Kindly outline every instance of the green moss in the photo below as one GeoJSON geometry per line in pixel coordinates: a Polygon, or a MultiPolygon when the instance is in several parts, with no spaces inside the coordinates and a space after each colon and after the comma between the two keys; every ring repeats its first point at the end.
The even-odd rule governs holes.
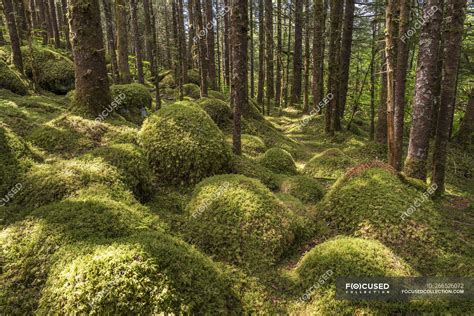
{"type": "Polygon", "coordinates": [[[213,90],[208,90],[208,96],[211,98],[218,99],[222,101],[228,102],[228,97],[221,92],[213,90]]]}
{"type": "Polygon", "coordinates": [[[308,175],[313,177],[330,178],[336,178],[340,176],[353,164],[353,160],[341,151],[335,148],[331,148],[326,150],[323,152],[314,156],[311,160],[308,161],[304,168],[303,172],[308,175]]]}
{"type": "Polygon", "coordinates": [[[266,147],[263,141],[260,137],[253,135],[246,134],[242,134],[241,137],[242,152],[252,157],[255,157],[265,152],[266,151],[266,147]]]}
{"type": "Polygon", "coordinates": [[[265,167],[277,173],[286,174],[296,174],[296,167],[293,158],[290,153],[283,149],[279,148],[271,148],[265,152],[263,156],[259,159],[259,163],[265,167]]]}
{"type": "Polygon", "coordinates": [[[197,100],[198,99],[200,98],[200,87],[196,84],[192,83],[188,83],[183,85],[183,92],[184,96],[190,97],[197,100]]]}
{"type": "Polygon", "coordinates": [[[116,112],[121,115],[129,121],[139,125],[144,121],[144,113],[146,113],[146,109],[150,108],[152,104],[152,97],[148,88],[142,84],[132,83],[133,84],[112,85],[111,88],[112,99],[117,103],[116,112]]]}
{"type": "Polygon", "coordinates": [[[0,60],[0,87],[11,91],[15,93],[20,95],[24,95],[28,93],[28,88],[27,86],[16,72],[9,68],[7,64],[0,60]]]}
{"type": "Polygon", "coordinates": [[[28,47],[22,47],[22,53],[24,57],[25,74],[31,79],[33,79],[33,68],[36,75],[37,82],[41,88],[59,94],[65,94],[74,88],[75,80],[75,72],[73,62],[68,58],[50,49],[37,46],[33,46],[33,59],[28,47]]]}
{"type": "Polygon", "coordinates": [[[248,177],[257,179],[261,181],[267,187],[272,190],[278,189],[280,181],[279,177],[270,170],[264,167],[257,163],[253,160],[247,157],[234,155],[232,159],[232,163],[231,170],[232,173],[244,175],[248,177]]]}
{"type": "Polygon", "coordinates": [[[229,125],[231,116],[232,115],[230,107],[228,103],[224,101],[218,99],[212,98],[204,98],[198,100],[198,104],[213,120],[219,127],[225,127],[229,125]]]}
{"type": "Polygon", "coordinates": [[[261,270],[278,260],[294,239],[294,235],[292,231],[292,221],[289,211],[283,208],[274,195],[258,181],[239,175],[222,175],[206,179],[198,185],[187,208],[190,218],[188,228],[188,232],[192,241],[204,251],[220,260],[253,270],[261,270]]]}
{"type": "Polygon", "coordinates": [[[281,187],[281,191],[289,194],[297,198],[305,203],[317,203],[323,197],[324,193],[323,189],[319,182],[312,178],[305,176],[294,176],[287,179],[282,183],[281,187]]]}
{"type": "Polygon", "coordinates": [[[422,271],[432,265],[436,256],[436,237],[435,230],[439,223],[439,216],[434,209],[433,203],[429,198],[426,191],[419,191],[411,186],[404,184],[390,168],[379,164],[379,166],[363,165],[350,170],[346,175],[338,180],[324,198],[320,206],[321,214],[331,227],[341,233],[375,239],[392,248],[396,253],[404,258],[416,268],[422,271]]]}
{"type": "Polygon", "coordinates": [[[140,132],[140,142],[156,175],[160,181],[173,184],[197,183],[204,177],[226,171],[230,160],[230,150],[225,142],[223,134],[204,111],[196,107],[177,103],[163,108],[147,119],[140,132]]]}

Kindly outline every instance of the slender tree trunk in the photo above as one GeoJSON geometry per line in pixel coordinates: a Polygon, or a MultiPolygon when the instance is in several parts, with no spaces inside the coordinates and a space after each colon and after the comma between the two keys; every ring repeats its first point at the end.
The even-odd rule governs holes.
{"type": "Polygon", "coordinates": [[[16,22],[20,39],[21,41],[25,39],[26,39],[27,22],[26,21],[25,6],[23,0],[16,0],[18,1],[13,1],[14,8],[14,12],[16,9],[16,22]]]}
{"type": "Polygon", "coordinates": [[[42,44],[45,45],[49,43],[48,28],[47,21],[46,10],[44,1],[47,1],[45,0],[36,0],[36,3],[38,7],[39,16],[41,29],[42,39],[42,44]]]}
{"type": "Polygon", "coordinates": [[[427,21],[422,27],[421,33],[415,84],[415,93],[413,101],[412,120],[408,150],[407,156],[404,167],[404,171],[407,176],[425,180],[427,172],[426,167],[429,149],[429,144],[432,122],[432,113],[436,100],[436,88],[438,76],[437,73],[438,69],[439,51],[441,32],[442,17],[441,4],[440,0],[428,0],[423,11],[423,15],[427,21]]]}
{"type": "MultiPolygon", "coordinates": [[[[197,44],[199,49],[200,69],[201,83],[200,87],[201,97],[208,97],[208,84],[207,79],[208,81],[209,62],[207,58],[207,53],[206,42],[205,38],[198,37],[198,42],[197,44]]],[[[203,24],[202,14],[201,7],[201,0],[194,0],[194,6],[193,4],[194,12],[194,16],[197,22],[197,31],[198,29],[197,35],[205,34],[205,30],[203,24]]]]}
{"type": "Polygon", "coordinates": [[[156,108],[159,109],[161,108],[160,82],[159,77],[159,63],[160,65],[159,57],[160,55],[158,51],[157,39],[156,26],[156,17],[155,12],[152,0],[149,3],[149,8],[151,23],[150,22],[151,27],[152,41],[151,40],[152,48],[152,55],[154,59],[154,64],[156,68],[155,71],[154,81],[155,87],[155,94],[156,108]]]}
{"type": "Polygon", "coordinates": [[[112,71],[112,77],[116,83],[120,82],[119,68],[118,67],[116,51],[115,34],[113,22],[113,17],[110,4],[110,0],[102,0],[103,8],[104,9],[105,23],[107,37],[107,41],[110,54],[112,71]]]}
{"type": "MultiPolygon", "coordinates": [[[[34,29],[38,29],[39,27],[38,17],[37,13],[35,0],[29,0],[29,12],[31,12],[31,22],[32,30],[34,29]]],[[[66,12],[65,10],[63,15],[64,17],[66,16],[66,12]]]]}
{"type": "MultiPolygon", "coordinates": [[[[172,69],[172,57],[170,39],[170,32],[169,21],[170,17],[168,7],[168,1],[165,1],[164,4],[163,10],[164,16],[163,16],[165,32],[165,44],[166,48],[165,51],[166,61],[165,63],[168,69],[172,69]]],[[[195,1],[193,0],[189,0],[190,2],[195,1]]],[[[194,19],[193,22],[194,24],[194,19]]]]}
{"type": "Polygon", "coordinates": [[[100,8],[98,0],[69,0],[69,19],[72,38],[75,68],[75,77],[76,79],[74,104],[77,110],[96,116],[106,107],[110,105],[111,101],[111,96],[107,74],[100,15],[100,8]]]}
{"type": "Polygon", "coordinates": [[[457,142],[462,145],[469,145],[474,143],[474,88],[471,88],[469,98],[466,106],[466,110],[460,128],[459,132],[457,136],[457,142]]]}
{"type": "Polygon", "coordinates": [[[247,63],[248,34],[248,14],[247,1],[231,0],[232,4],[232,17],[231,15],[232,25],[231,38],[233,59],[232,82],[232,96],[234,107],[234,113],[233,118],[234,122],[233,137],[233,150],[235,154],[240,155],[241,153],[241,115],[246,113],[248,106],[247,63]]]}
{"type": "Polygon", "coordinates": [[[187,70],[188,68],[186,54],[186,42],[185,33],[184,18],[183,13],[184,9],[183,0],[178,0],[178,16],[177,14],[178,22],[178,45],[179,49],[178,53],[180,62],[179,63],[179,68],[180,76],[182,79],[182,84],[187,83],[187,70]]]}
{"type": "MultiPolygon", "coordinates": [[[[224,81],[226,85],[230,87],[230,71],[231,73],[230,64],[230,21],[229,16],[227,13],[224,18],[224,81]]],[[[224,5],[226,8],[229,7],[229,0],[224,0],[224,5]]]]}
{"type": "Polygon", "coordinates": [[[293,69],[293,77],[292,92],[290,104],[294,106],[295,105],[300,104],[301,95],[302,77],[302,38],[303,16],[303,0],[295,0],[295,39],[294,46],[293,69]]]}
{"type": "Polygon", "coordinates": [[[385,53],[382,50],[381,57],[381,63],[380,67],[381,71],[380,80],[381,80],[380,85],[380,96],[378,114],[377,124],[375,136],[375,141],[380,144],[385,145],[387,144],[387,79],[386,70],[384,67],[386,63],[385,53]]]}
{"type": "Polygon", "coordinates": [[[313,95],[313,109],[320,109],[320,104],[323,99],[324,89],[324,73],[323,75],[324,67],[324,35],[325,27],[324,0],[315,0],[314,5],[314,23],[313,46],[313,71],[312,75],[313,79],[312,89],[313,95]]]}
{"type": "Polygon", "coordinates": [[[304,88],[304,105],[303,109],[304,113],[309,113],[309,90],[310,82],[309,84],[310,64],[310,25],[310,9],[311,5],[310,0],[305,0],[305,52],[304,57],[305,55],[304,88]]]}
{"type": "Polygon", "coordinates": [[[272,0],[265,0],[265,32],[266,36],[265,40],[266,48],[265,46],[266,60],[266,88],[267,110],[267,115],[270,115],[271,107],[271,100],[274,99],[274,52],[273,29],[273,5],[272,0]]]}
{"type": "Polygon", "coordinates": [[[0,14],[0,47],[3,46],[5,46],[7,43],[4,37],[3,31],[2,30],[4,25],[3,22],[2,16],[0,14]]]}
{"type": "Polygon", "coordinates": [[[21,45],[20,38],[18,32],[17,27],[14,10],[13,9],[13,5],[11,0],[2,0],[4,12],[7,24],[10,41],[12,48],[13,62],[19,71],[23,73],[23,60],[20,47],[21,45]]]}
{"type": "Polygon", "coordinates": [[[45,11],[45,16],[47,24],[48,38],[49,42],[47,43],[50,44],[52,40],[53,42],[54,40],[54,32],[52,24],[51,12],[50,9],[49,0],[42,0],[44,1],[45,11]]]}
{"type": "Polygon", "coordinates": [[[447,16],[450,22],[449,27],[446,28],[444,36],[444,49],[443,56],[444,60],[443,71],[443,75],[441,87],[441,98],[435,142],[433,157],[433,170],[432,183],[437,185],[436,194],[440,195],[444,192],[445,180],[445,169],[447,157],[447,149],[454,110],[455,91],[462,39],[465,14],[466,0],[452,0],[447,5],[447,16]]]}
{"type": "Polygon", "coordinates": [[[143,0],[144,14],[145,36],[145,46],[146,58],[150,63],[150,72],[153,77],[157,75],[156,72],[155,56],[153,56],[153,41],[152,26],[152,22],[150,12],[150,0],[143,0]]]}
{"type": "Polygon", "coordinates": [[[60,34],[58,24],[56,8],[54,0],[49,0],[50,18],[51,16],[51,24],[54,37],[54,45],[57,49],[61,46],[60,39],[60,34]]]}
{"type": "Polygon", "coordinates": [[[120,78],[120,83],[126,84],[131,83],[131,77],[129,65],[128,60],[128,37],[127,22],[128,24],[127,0],[115,0],[116,12],[117,41],[118,63],[120,78]]]}
{"type": "MultiPolygon", "coordinates": [[[[258,57],[259,61],[258,77],[257,96],[257,103],[264,109],[264,92],[265,70],[264,66],[265,52],[265,42],[264,19],[264,0],[258,0],[258,16],[259,38],[259,53],[258,57]]],[[[265,113],[263,109],[262,113],[265,113]]]]}
{"type": "Polygon", "coordinates": [[[253,1],[249,0],[250,24],[250,37],[249,35],[250,41],[250,96],[253,98],[255,95],[255,75],[254,70],[255,72],[254,63],[254,40],[253,36],[254,32],[254,18],[253,1]]]}
{"type": "MultiPolygon", "coordinates": [[[[67,20],[67,0],[61,0],[61,5],[63,13],[62,17],[63,25],[63,30],[65,38],[66,44],[66,49],[69,51],[73,50],[72,49],[72,48],[70,40],[70,35],[69,24],[67,20]]],[[[110,6],[109,9],[110,11],[110,6]]]]}
{"type": "Polygon", "coordinates": [[[282,0],[277,0],[277,52],[276,50],[277,58],[276,73],[275,96],[275,102],[280,109],[281,105],[281,91],[282,69],[283,65],[282,60],[282,0]]]}
{"type": "Polygon", "coordinates": [[[290,0],[290,6],[289,4],[290,9],[288,13],[288,25],[287,29],[288,35],[287,50],[286,71],[284,91],[284,101],[285,107],[288,103],[288,100],[290,96],[289,86],[290,86],[290,73],[291,51],[291,43],[292,33],[291,31],[292,27],[291,12],[291,8],[294,0],[290,0]]]}
{"type": "MultiPolygon", "coordinates": [[[[375,81],[376,77],[375,68],[375,61],[373,60],[370,65],[370,125],[369,140],[372,141],[374,140],[375,128],[375,81]]],[[[371,54],[375,59],[376,51],[377,27],[377,22],[375,18],[372,22],[372,35],[371,54]]]]}
{"type": "Polygon", "coordinates": [[[214,22],[214,18],[212,0],[205,0],[206,25],[206,33],[207,49],[209,65],[209,73],[210,89],[217,90],[216,70],[215,49],[214,22]]]}
{"type": "Polygon", "coordinates": [[[137,78],[139,83],[144,84],[143,60],[141,41],[138,25],[138,15],[137,13],[138,9],[138,5],[137,0],[130,0],[131,20],[131,26],[134,46],[136,62],[137,74],[137,78]]]}
{"type": "Polygon", "coordinates": [[[340,86],[341,88],[339,98],[340,116],[343,117],[345,112],[349,78],[349,73],[351,56],[352,40],[354,18],[355,2],[354,0],[345,0],[344,20],[343,25],[342,37],[341,46],[341,59],[340,63],[341,71],[341,81],[340,86]]]}

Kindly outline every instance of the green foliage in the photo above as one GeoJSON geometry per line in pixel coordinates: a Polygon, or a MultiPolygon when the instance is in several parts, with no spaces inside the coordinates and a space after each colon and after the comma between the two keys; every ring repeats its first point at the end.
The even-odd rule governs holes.
{"type": "Polygon", "coordinates": [[[73,62],[68,58],[50,49],[38,46],[33,46],[33,56],[31,55],[28,47],[22,47],[22,53],[24,57],[25,74],[32,80],[36,75],[37,82],[41,88],[59,94],[65,94],[74,88],[75,80],[75,72],[73,62]]]}
{"type": "Polygon", "coordinates": [[[308,161],[304,168],[303,172],[308,175],[316,178],[320,177],[325,178],[336,178],[340,176],[344,173],[346,169],[353,165],[353,160],[345,154],[340,150],[336,148],[330,148],[319,154],[315,155],[312,159],[308,161]]]}
{"type": "Polygon", "coordinates": [[[277,173],[284,174],[296,174],[296,166],[292,156],[286,150],[279,148],[271,148],[265,152],[263,156],[259,159],[259,163],[265,167],[277,173]]]}
{"type": "Polygon", "coordinates": [[[280,178],[270,170],[261,165],[257,163],[253,160],[247,157],[234,155],[232,159],[232,163],[231,170],[232,173],[244,175],[248,177],[258,179],[266,186],[271,190],[275,190],[279,188],[280,178]]]}
{"type": "Polygon", "coordinates": [[[152,172],[142,151],[138,146],[131,144],[112,144],[112,145],[98,148],[86,154],[83,158],[93,162],[96,157],[102,158],[107,163],[117,168],[118,172],[120,173],[125,184],[134,194],[140,201],[148,201],[153,192],[153,183],[152,172]]]}
{"type": "Polygon", "coordinates": [[[16,72],[9,68],[7,64],[0,59],[0,88],[7,89],[17,94],[22,95],[26,95],[28,92],[28,88],[27,86],[16,72]]]}
{"type": "Polygon", "coordinates": [[[258,181],[241,175],[221,175],[206,179],[197,186],[187,207],[190,217],[188,225],[188,232],[192,241],[204,251],[220,260],[253,270],[263,270],[273,263],[277,261],[294,240],[294,235],[291,229],[293,224],[290,212],[283,207],[272,193],[258,181]]]}
{"type": "Polygon", "coordinates": [[[288,178],[282,183],[281,187],[281,191],[288,194],[292,195],[300,200],[305,203],[317,203],[323,197],[324,193],[323,189],[317,180],[306,176],[294,176],[289,178],[288,178]]]}
{"type": "Polygon", "coordinates": [[[213,120],[219,127],[224,127],[229,124],[230,120],[232,114],[231,109],[228,103],[219,99],[211,98],[204,98],[197,101],[199,105],[213,120]]]}
{"type": "Polygon", "coordinates": [[[175,103],[161,109],[147,119],[140,132],[140,142],[156,175],[160,181],[172,184],[196,183],[205,177],[226,171],[231,157],[230,150],[225,142],[223,134],[204,111],[195,106],[190,106],[180,103],[175,103]]]}
{"type": "Polygon", "coordinates": [[[198,99],[200,98],[200,87],[196,84],[192,83],[188,83],[183,85],[183,92],[184,96],[187,96],[197,100],[198,99]]]}
{"type": "Polygon", "coordinates": [[[129,121],[139,125],[142,123],[144,118],[142,114],[146,111],[146,109],[151,107],[152,103],[152,97],[148,88],[142,84],[136,83],[130,84],[112,85],[111,88],[112,99],[117,103],[116,112],[121,115],[129,121]]]}

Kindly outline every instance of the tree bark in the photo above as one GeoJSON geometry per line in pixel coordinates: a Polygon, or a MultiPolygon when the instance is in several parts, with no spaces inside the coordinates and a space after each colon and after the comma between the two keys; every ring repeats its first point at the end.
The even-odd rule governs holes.
{"type": "MultiPolygon", "coordinates": [[[[231,52],[230,45],[230,21],[229,16],[227,13],[224,18],[224,83],[228,86],[230,87],[230,75],[231,71],[230,66],[230,56],[231,52]]],[[[225,7],[229,7],[229,0],[224,0],[224,5],[225,7]]]]}
{"type": "Polygon", "coordinates": [[[441,0],[428,0],[423,11],[423,15],[427,22],[422,27],[421,33],[415,84],[415,93],[413,101],[412,120],[407,157],[405,161],[404,171],[407,176],[425,180],[427,172],[426,167],[429,149],[429,144],[432,122],[432,114],[436,100],[436,88],[438,76],[438,66],[442,19],[441,0]]]}
{"type": "MultiPolygon", "coordinates": [[[[69,24],[67,20],[67,0],[61,0],[61,3],[63,14],[62,18],[63,22],[63,30],[65,38],[66,44],[66,49],[69,51],[73,50],[72,49],[71,43],[70,40],[70,35],[69,24]]],[[[110,11],[110,6],[109,9],[110,11]]]]}
{"type": "Polygon", "coordinates": [[[201,0],[194,0],[194,6],[193,4],[194,12],[194,16],[197,22],[197,27],[198,33],[197,43],[199,51],[200,69],[200,89],[201,97],[208,97],[208,80],[209,62],[207,56],[206,39],[201,37],[206,34],[206,30],[204,29],[202,16],[201,5],[201,0]]]}
{"type": "Polygon", "coordinates": [[[265,40],[266,48],[265,46],[266,60],[266,83],[267,115],[270,115],[271,107],[271,100],[274,99],[274,53],[273,30],[273,5],[272,0],[265,0],[265,32],[266,36],[265,40]]]}
{"type": "Polygon", "coordinates": [[[345,3],[344,17],[341,46],[341,59],[340,63],[341,71],[340,91],[339,100],[340,113],[341,118],[343,117],[345,112],[349,78],[349,74],[351,54],[352,43],[353,27],[354,20],[355,0],[346,0],[345,3]]]}
{"type": "Polygon", "coordinates": [[[5,46],[7,43],[4,37],[4,35],[2,29],[4,25],[3,22],[2,16],[0,16],[0,46],[5,46]]]}
{"type": "Polygon", "coordinates": [[[443,57],[444,61],[443,70],[443,75],[441,87],[440,107],[438,115],[438,119],[433,158],[433,168],[432,183],[437,185],[436,195],[440,195],[444,192],[445,182],[445,169],[447,157],[447,149],[454,111],[454,103],[456,91],[456,82],[459,63],[465,15],[466,0],[452,0],[447,5],[447,17],[450,24],[446,28],[444,36],[444,46],[443,57]]]}
{"type": "Polygon", "coordinates": [[[49,7],[50,13],[51,23],[54,39],[54,46],[57,48],[61,47],[60,36],[59,28],[58,25],[56,8],[54,0],[49,0],[49,7]]]}
{"type": "Polygon", "coordinates": [[[232,80],[232,96],[234,107],[233,124],[233,150],[235,154],[240,155],[241,153],[241,115],[247,112],[248,104],[247,64],[248,30],[248,14],[247,1],[231,0],[232,4],[232,11],[231,15],[232,25],[231,38],[233,59],[232,80]]]}
{"type": "Polygon", "coordinates": [[[255,75],[254,70],[255,72],[254,61],[254,41],[253,37],[254,31],[254,18],[253,1],[249,0],[249,11],[250,33],[249,37],[250,43],[250,96],[252,99],[255,95],[255,75]]]}
{"type": "Polygon", "coordinates": [[[469,98],[466,106],[466,110],[460,128],[459,132],[457,136],[457,142],[462,145],[472,145],[474,142],[474,88],[471,88],[469,98]]]}
{"type": "MultiPolygon", "coordinates": [[[[370,125],[369,140],[372,141],[374,140],[375,132],[375,82],[376,78],[375,65],[375,61],[373,60],[370,65],[370,125]]],[[[371,50],[371,54],[375,59],[376,51],[377,29],[377,22],[375,18],[372,22],[372,37],[371,50]]]]}
{"type": "Polygon", "coordinates": [[[216,70],[215,49],[214,20],[212,0],[205,0],[206,23],[206,34],[207,48],[209,67],[209,73],[210,89],[217,90],[216,70]]]}
{"type": "MultiPolygon", "coordinates": [[[[259,63],[258,74],[257,97],[257,103],[264,109],[264,91],[265,71],[264,65],[265,55],[265,42],[264,19],[264,0],[258,0],[258,16],[259,38],[259,53],[258,57],[259,63]]],[[[263,110],[262,113],[266,112],[263,110]]]]}
{"type": "Polygon", "coordinates": [[[106,67],[105,54],[103,43],[103,36],[100,18],[100,8],[98,0],[69,0],[69,20],[72,37],[73,50],[75,67],[75,76],[76,80],[74,105],[76,109],[82,113],[97,116],[103,109],[111,104],[111,97],[106,67]]]}
{"type": "Polygon", "coordinates": [[[283,66],[282,59],[282,4],[281,0],[277,0],[277,47],[276,52],[277,56],[276,73],[275,96],[275,102],[280,109],[281,105],[281,92],[282,70],[283,66]]]}
{"type": "Polygon", "coordinates": [[[137,74],[137,78],[139,83],[144,84],[143,60],[143,59],[140,34],[138,26],[138,15],[137,13],[138,9],[138,5],[137,0],[130,0],[131,20],[131,26],[134,46],[136,62],[137,74]]]}
{"type": "Polygon", "coordinates": [[[385,145],[387,144],[387,77],[386,70],[384,67],[386,63],[385,52],[382,51],[381,56],[381,63],[380,70],[381,68],[380,82],[380,95],[378,113],[377,125],[375,135],[375,141],[380,144],[385,145]]]}
{"type": "Polygon", "coordinates": [[[44,1],[47,1],[45,0],[36,0],[36,3],[38,7],[39,17],[41,29],[42,37],[42,43],[43,45],[47,45],[49,41],[48,27],[46,14],[46,10],[44,1]]]}
{"type": "Polygon", "coordinates": [[[159,59],[160,55],[158,51],[157,39],[156,28],[156,17],[152,0],[149,3],[149,8],[151,23],[150,22],[151,28],[151,33],[152,39],[151,43],[153,48],[152,55],[154,59],[154,64],[156,68],[155,71],[154,81],[155,87],[155,94],[156,108],[159,109],[161,108],[160,82],[158,65],[160,64],[159,59]]]}
{"type": "Polygon", "coordinates": [[[309,88],[310,82],[309,84],[310,62],[310,33],[311,35],[310,28],[310,0],[305,0],[305,50],[304,57],[305,55],[304,76],[304,104],[303,109],[304,113],[309,113],[309,88]]]}
{"type": "Polygon", "coordinates": [[[313,46],[313,71],[312,75],[313,81],[312,85],[313,101],[313,109],[320,109],[319,105],[323,99],[324,89],[324,37],[325,27],[324,0],[314,0],[314,23],[313,46]]]}
{"type": "Polygon", "coordinates": [[[118,63],[120,78],[120,83],[125,84],[131,83],[131,78],[130,69],[128,61],[128,37],[127,22],[128,24],[127,0],[116,0],[115,4],[116,12],[117,41],[118,63]]]}
{"type": "Polygon", "coordinates": [[[111,59],[112,75],[114,82],[116,83],[120,82],[120,78],[119,69],[117,61],[116,49],[115,34],[113,21],[113,17],[111,9],[110,0],[102,0],[103,8],[104,9],[105,23],[107,38],[108,47],[111,59]]]}
{"type": "Polygon", "coordinates": [[[12,48],[13,62],[19,71],[23,73],[23,60],[20,47],[21,47],[21,44],[16,22],[15,15],[12,2],[11,0],[3,0],[3,8],[7,24],[10,41],[12,48]]]}
{"type": "Polygon", "coordinates": [[[293,69],[293,79],[292,92],[290,104],[294,106],[295,105],[300,104],[301,95],[302,79],[302,38],[303,16],[303,0],[295,0],[295,39],[294,46],[293,69]]]}

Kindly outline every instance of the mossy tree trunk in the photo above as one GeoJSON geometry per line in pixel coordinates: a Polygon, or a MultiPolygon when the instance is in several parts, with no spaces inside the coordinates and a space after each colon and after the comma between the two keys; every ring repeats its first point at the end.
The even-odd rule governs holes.
{"type": "Polygon", "coordinates": [[[149,2],[149,7],[151,22],[151,33],[152,39],[151,43],[153,48],[152,54],[154,58],[154,63],[156,67],[156,74],[154,78],[155,90],[155,94],[156,108],[159,109],[161,108],[160,82],[158,74],[159,74],[159,55],[157,42],[156,27],[156,17],[155,12],[152,1],[149,2]]]}
{"type": "Polygon", "coordinates": [[[324,37],[325,27],[324,0],[314,0],[314,20],[313,43],[313,68],[312,77],[313,109],[319,109],[318,105],[319,105],[323,98],[324,90],[324,37]]]}
{"type": "Polygon", "coordinates": [[[17,27],[14,9],[13,8],[12,0],[2,0],[4,12],[7,24],[10,41],[12,48],[13,62],[14,64],[20,72],[23,72],[23,60],[20,47],[21,47],[21,43],[17,27]]]}
{"type": "Polygon", "coordinates": [[[266,65],[266,88],[267,110],[267,114],[270,115],[271,105],[271,100],[274,99],[274,55],[273,22],[273,4],[272,0],[265,0],[265,31],[266,37],[265,41],[266,65]]]}
{"type": "Polygon", "coordinates": [[[231,22],[232,26],[231,33],[232,55],[233,55],[232,84],[231,92],[234,108],[233,144],[233,150],[235,154],[240,155],[241,153],[241,115],[246,113],[248,106],[247,58],[248,40],[248,10],[247,1],[231,0],[231,22]]]}
{"type": "Polygon", "coordinates": [[[63,30],[65,38],[66,44],[66,49],[70,51],[72,50],[72,48],[70,40],[70,34],[69,25],[67,19],[67,0],[61,0],[61,4],[63,13],[62,20],[63,18],[63,30]]]}
{"type": "Polygon", "coordinates": [[[250,44],[250,97],[254,98],[255,94],[255,78],[254,70],[255,72],[254,53],[254,40],[253,36],[254,32],[254,7],[253,2],[252,0],[248,0],[249,2],[249,20],[250,34],[249,38],[250,44]]]}
{"type": "Polygon", "coordinates": [[[387,144],[387,76],[384,67],[386,63],[385,55],[384,51],[381,51],[381,63],[380,67],[381,71],[380,78],[380,87],[378,115],[377,124],[375,134],[375,141],[380,144],[385,145],[387,144]]]}
{"type": "Polygon", "coordinates": [[[432,121],[432,113],[437,98],[436,91],[438,73],[439,48],[440,44],[442,19],[441,0],[429,0],[425,5],[423,15],[429,20],[422,26],[415,83],[415,93],[413,102],[412,121],[407,157],[405,161],[404,171],[407,176],[425,180],[427,172],[426,167],[429,149],[429,142],[431,133],[432,121]]]}
{"type": "Polygon", "coordinates": [[[311,51],[310,43],[311,29],[310,25],[311,5],[310,0],[305,0],[305,37],[304,70],[304,91],[303,96],[304,94],[303,102],[304,104],[303,109],[304,113],[309,113],[310,109],[309,108],[309,88],[310,82],[309,84],[310,76],[309,78],[310,70],[310,49],[311,51]]]}
{"type": "Polygon", "coordinates": [[[127,28],[128,20],[127,0],[115,0],[116,17],[117,39],[118,63],[120,78],[120,82],[126,84],[131,82],[131,78],[130,69],[128,61],[128,44],[128,32],[127,28]]]}
{"type": "Polygon", "coordinates": [[[131,21],[131,25],[135,54],[137,73],[137,79],[139,83],[144,84],[143,60],[143,56],[142,49],[140,33],[138,25],[138,0],[130,0],[131,21]]]}
{"type": "Polygon", "coordinates": [[[116,46],[115,35],[115,31],[113,21],[114,21],[112,12],[111,7],[110,0],[102,0],[102,4],[105,18],[105,23],[107,39],[108,49],[110,56],[110,60],[112,71],[112,77],[116,83],[120,82],[120,78],[119,69],[117,61],[116,46]]]}
{"type": "MultiPolygon", "coordinates": [[[[230,57],[231,53],[230,44],[230,21],[229,14],[224,15],[224,83],[228,86],[230,87],[231,81],[230,57]]],[[[229,0],[224,0],[224,5],[227,9],[229,6],[229,0]]]]}
{"type": "Polygon", "coordinates": [[[105,107],[110,105],[111,101],[111,96],[107,74],[100,15],[100,8],[98,0],[69,0],[69,20],[72,37],[75,71],[75,93],[74,106],[76,111],[90,115],[97,116],[105,107]]]}
{"type": "Polygon", "coordinates": [[[5,46],[7,42],[6,41],[4,37],[4,35],[2,29],[4,25],[3,23],[3,19],[1,15],[0,16],[0,46],[5,46]]]}
{"type": "Polygon", "coordinates": [[[56,8],[54,0],[49,0],[49,5],[51,21],[51,24],[54,37],[54,45],[56,48],[60,48],[61,46],[60,38],[60,34],[58,25],[57,14],[56,8]]]}
{"type": "Polygon", "coordinates": [[[208,57],[209,63],[209,73],[208,73],[210,84],[211,89],[217,90],[216,67],[215,49],[214,20],[214,16],[213,9],[212,0],[205,0],[205,11],[206,19],[207,37],[206,35],[208,57]]]}
{"type": "Polygon", "coordinates": [[[465,114],[462,121],[457,139],[458,143],[465,145],[471,145],[474,141],[474,88],[471,88],[469,98],[467,103],[466,108],[465,114]]]}
{"type": "Polygon", "coordinates": [[[197,40],[197,44],[199,52],[200,79],[200,89],[201,97],[208,97],[208,81],[209,61],[207,57],[206,35],[206,31],[204,27],[203,22],[201,6],[201,0],[193,0],[194,2],[193,9],[194,7],[194,19],[195,17],[198,33],[197,40]]]}
{"type": "Polygon", "coordinates": [[[187,71],[188,67],[186,55],[186,39],[184,17],[183,13],[184,11],[184,5],[183,0],[178,0],[178,38],[179,56],[178,54],[180,68],[179,69],[183,84],[187,82],[187,71]]]}
{"type": "Polygon", "coordinates": [[[341,77],[340,87],[339,102],[340,112],[339,114],[341,118],[343,117],[345,112],[347,95],[348,91],[349,73],[351,56],[352,44],[352,39],[354,19],[355,1],[353,0],[346,0],[345,5],[343,25],[341,47],[341,59],[340,63],[341,71],[340,77],[341,77]]]}
{"type": "Polygon", "coordinates": [[[295,0],[294,11],[295,9],[295,32],[293,56],[293,78],[291,94],[290,104],[295,105],[300,104],[301,95],[302,87],[302,44],[303,40],[302,36],[303,26],[303,0],[295,0]]]}
{"type": "MultiPolygon", "coordinates": [[[[258,70],[258,74],[257,95],[257,103],[264,109],[264,91],[265,71],[264,65],[265,59],[265,42],[264,19],[264,0],[258,0],[258,23],[259,31],[258,35],[259,41],[259,48],[258,63],[259,61],[258,70]]],[[[263,110],[262,113],[266,112],[263,110]]]]}
{"type": "Polygon", "coordinates": [[[282,86],[281,82],[282,80],[282,70],[283,66],[282,61],[282,8],[282,0],[277,0],[277,33],[276,64],[276,69],[275,92],[275,103],[279,108],[281,105],[281,92],[282,86]]]}
{"type": "Polygon", "coordinates": [[[444,62],[441,89],[440,104],[433,157],[433,169],[432,182],[437,185],[436,194],[439,195],[444,192],[445,176],[445,171],[447,156],[447,149],[452,122],[454,114],[454,105],[456,90],[456,84],[459,64],[465,14],[466,0],[452,0],[447,5],[447,12],[446,16],[450,22],[445,29],[444,38],[444,47],[443,56],[444,62]]]}

